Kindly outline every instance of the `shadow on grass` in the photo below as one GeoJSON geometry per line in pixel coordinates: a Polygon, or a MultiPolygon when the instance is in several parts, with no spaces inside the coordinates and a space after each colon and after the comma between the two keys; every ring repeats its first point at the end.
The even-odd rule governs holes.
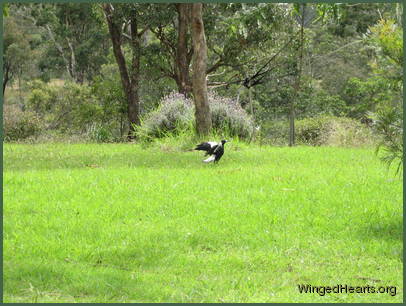
{"type": "Polygon", "coordinates": [[[403,220],[402,216],[398,216],[393,218],[387,218],[382,220],[370,219],[369,222],[360,227],[357,233],[358,239],[359,239],[367,243],[367,244],[372,243],[371,245],[377,245],[376,242],[379,241],[378,245],[383,246],[379,248],[379,254],[387,257],[397,259],[403,262],[403,220]]]}
{"type": "Polygon", "coordinates": [[[27,302],[43,302],[47,301],[55,302],[66,301],[73,302],[100,299],[108,301],[115,298],[119,299],[131,295],[140,296],[144,295],[147,298],[153,298],[144,293],[143,283],[139,281],[134,285],[134,281],[132,281],[128,270],[121,270],[114,267],[104,266],[96,266],[83,263],[71,263],[61,262],[45,263],[47,262],[37,263],[28,262],[21,264],[16,264],[11,272],[6,274],[5,283],[5,292],[9,295],[17,297],[22,301],[27,302]]]}
{"type": "Polygon", "coordinates": [[[359,234],[365,239],[378,239],[403,241],[403,220],[402,216],[398,216],[390,219],[381,220],[377,220],[373,223],[374,219],[370,219],[372,220],[363,226],[365,227],[360,228],[359,234]]]}

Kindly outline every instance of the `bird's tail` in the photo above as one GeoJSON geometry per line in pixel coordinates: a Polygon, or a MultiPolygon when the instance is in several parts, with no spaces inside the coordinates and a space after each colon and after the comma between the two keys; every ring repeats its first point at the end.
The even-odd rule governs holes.
{"type": "Polygon", "coordinates": [[[199,145],[198,144],[194,150],[205,150],[207,149],[203,147],[205,146],[199,145]]]}
{"type": "Polygon", "coordinates": [[[215,160],[215,155],[211,155],[210,157],[205,160],[203,160],[203,162],[208,163],[209,163],[215,160]]]}

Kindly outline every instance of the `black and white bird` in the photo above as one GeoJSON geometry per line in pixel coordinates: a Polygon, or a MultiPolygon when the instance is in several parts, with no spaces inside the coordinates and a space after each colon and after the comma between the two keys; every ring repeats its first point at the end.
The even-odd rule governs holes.
{"type": "Polygon", "coordinates": [[[225,140],[221,140],[221,142],[201,142],[203,143],[197,145],[195,149],[196,150],[206,151],[206,152],[205,156],[211,155],[206,159],[202,161],[206,163],[212,162],[216,163],[220,160],[224,153],[224,144],[229,141],[225,140]]]}

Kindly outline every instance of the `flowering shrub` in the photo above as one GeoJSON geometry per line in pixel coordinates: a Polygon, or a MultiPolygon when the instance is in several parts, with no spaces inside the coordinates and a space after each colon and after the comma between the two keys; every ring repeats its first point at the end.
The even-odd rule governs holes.
{"type": "MultiPolygon", "coordinates": [[[[140,139],[149,140],[153,138],[157,138],[164,137],[169,134],[177,134],[181,132],[192,132],[195,123],[194,114],[194,105],[192,100],[184,97],[181,93],[173,93],[163,98],[157,109],[147,114],[143,119],[141,125],[137,130],[137,134],[140,139]]],[[[212,118],[213,130],[220,134],[225,134],[231,136],[238,136],[242,138],[247,138],[251,135],[253,127],[253,122],[251,118],[240,105],[231,99],[218,96],[214,93],[210,92],[208,96],[212,118]]]]}
{"type": "Polygon", "coordinates": [[[231,136],[237,136],[241,138],[249,138],[253,130],[253,121],[251,117],[247,113],[236,101],[229,98],[221,97],[211,92],[208,97],[211,112],[212,124],[214,130],[219,134],[225,133],[231,136]]]}
{"type": "Polygon", "coordinates": [[[172,93],[162,99],[157,109],[151,112],[147,113],[141,121],[141,126],[137,128],[136,132],[138,137],[144,140],[163,137],[169,133],[175,134],[181,132],[182,130],[189,129],[189,125],[191,125],[193,120],[193,107],[191,99],[186,99],[182,94],[176,93],[172,93]]]}

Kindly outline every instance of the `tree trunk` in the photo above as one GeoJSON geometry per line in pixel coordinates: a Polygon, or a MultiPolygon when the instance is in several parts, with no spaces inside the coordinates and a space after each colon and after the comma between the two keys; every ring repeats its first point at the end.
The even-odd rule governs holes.
{"type": "Polygon", "coordinates": [[[191,22],[191,29],[194,53],[193,58],[193,75],[192,79],[195,108],[196,126],[197,133],[200,135],[207,135],[210,131],[212,126],[210,110],[208,102],[207,91],[206,71],[207,67],[207,47],[202,16],[202,3],[192,3],[191,22]]]}
{"type": "MultiPolygon", "coordinates": [[[[253,97],[253,92],[254,87],[249,84],[248,92],[249,96],[249,101],[250,113],[254,121],[255,121],[253,104],[253,100],[252,95],[253,97]]],[[[248,143],[251,143],[252,139],[254,138],[256,129],[255,128],[255,123],[254,125],[253,123],[251,136],[248,143]]]]}
{"type": "Polygon", "coordinates": [[[132,53],[131,74],[129,75],[126,65],[125,59],[121,47],[122,39],[121,30],[121,26],[114,19],[111,4],[103,4],[103,6],[112,42],[114,55],[119,68],[121,80],[127,99],[127,111],[129,126],[128,138],[129,140],[134,138],[134,134],[135,126],[140,124],[139,111],[139,98],[138,94],[139,82],[140,48],[140,38],[137,31],[137,22],[135,14],[131,20],[131,45],[132,53]]]}
{"type": "Polygon", "coordinates": [[[139,117],[140,109],[139,90],[140,60],[141,54],[140,50],[141,44],[141,38],[138,33],[137,16],[136,12],[133,12],[131,20],[131,37],[132,59],[132,65],[130,73],[130,80],[132,92],[132,97],[129,101],[128,108],[128,116],[130,124],[130,128],[128,137],[131,138],[135,130],[135,126],[140,125],[140,115],[139,117]]]}
{"type": "Polygon", "coordinates": [[[289,114],[289,146],[294,146],[295,144],[295,115],[294,98],[291,102],[289,114]]]}
{"type": "Polygon", "coordinates": [[[178,15],[178,37],[176,51],[176,66],[175,70],[176,80],[179,92],[189,97],[192,90],[190,75],[189,73],[189,69],[191,58],[190,53],[188,49],[188,25],[190,17],[191,4],[184,3],[182,4],[176,4],[176,7],[178,15]]]}
{"type": "MultiPolygon", "coordinates": [[[[4,100],[4,96],[7,84],[9,82],[10,78],[10,65],[6,64],[4,68],[2,69],[4,69],[3,82],[3,98],[4,100]]],[[[3,60],[4,62],[4,59],[3,60]]]]}
{"type": "Polygon", "coordinates": [[[301,4],[302,7],[300,25],[300,35],[298,55],[297,62],[297,73],[295,82],[294,87],[294,96],[291,102],[289,116],[290,127],[289,132],[289,146],[295,146],[295,102],[299,96],[300,88],[300,83],[302,71],[303,59],[304,30],[305,4],[301,4]]]}

